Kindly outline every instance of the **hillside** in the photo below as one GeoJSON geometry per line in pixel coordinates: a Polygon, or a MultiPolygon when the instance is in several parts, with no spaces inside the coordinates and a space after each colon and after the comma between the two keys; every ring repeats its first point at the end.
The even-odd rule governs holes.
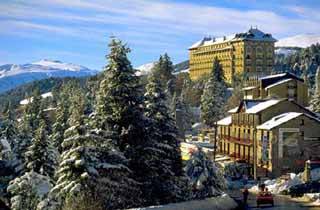
{"type": "Polygon", "coordinates": [[[13,107],[17,107],[19,105],[20,101],[24,99],[29,97],[36,88],[39,88],[40,92],[43,93],[49,92],[53,90],[54,89],[58,89],[60,88],[62,84],[69,82],[74,81],[78,82],[83,85],[89,77],[83,77],[79,78],[50,78],[34,81],[20,86],[13,89],[0,94],[0,113],[8,102],[10,102],[13,107]]]}
{"type": "Polygon", "coordinates": [[[88,68],[80,65],[69,63],[65,63],[60,61],[56,61],[45,59],[39,61],[28,64],[16,65],[18,64],[8,64],[0,66],[0,94],[6,91],[35,80],[39,80],[53,77],[57,77],[61,78],[66,77],[81,77],[93,75],[97,74],[97,71],[88,68]]]}

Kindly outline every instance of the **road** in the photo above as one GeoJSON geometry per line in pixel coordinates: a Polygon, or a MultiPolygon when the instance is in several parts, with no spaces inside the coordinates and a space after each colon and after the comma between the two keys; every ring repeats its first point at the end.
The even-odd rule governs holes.
{"type": "MultiPolygon", "coordinates": [[[[303,199],[292,199],[288,196],[278,195],[274,195],[274,206],[268,205],[262,206],[258,208],[256,204],[256,195],[252,192],[250,192],[249,195],[248,200],[248,204],[247,208],[241,208],[244,209],[253,209],[280,210],[320,210],[320,207],[310,207],[306,205],[310,204],[306,201],[303,201],[303,199]]],[[[237,191],[232,191],[228,192],[228,194],[235,199],[239,201],[241,201],[242,200],[242,196],[241,192],[237,191]]]]}

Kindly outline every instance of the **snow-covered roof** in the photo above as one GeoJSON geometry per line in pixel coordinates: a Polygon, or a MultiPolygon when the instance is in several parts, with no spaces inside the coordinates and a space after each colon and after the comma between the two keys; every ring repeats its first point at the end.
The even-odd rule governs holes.
{"type": "MultiPolygon", "coordinates": [[[[26,99],[25,99],[21,101],[20,100],[20,105],[25,105],[30,103],[31,101],[32,103],[33,97],[30,98],[26,99]]],[[[53,97],[52,92],[48,92],[43,94],[40,96],[43,98],[53,97]]]]}
{"type": "Polygon", "coordinates": [[[233,122],[232,121],[231,115],[222,119],[217,122],[218,125],[229,125],[233,122]]]}
{"type": "Polygon", "coordinates": [[[296,118],[297,117],[303,115],[303,113],[291,112],[287,112],[289,113],[284,113],[276,116],[262,124],[258,126],[257,125],[257,129],[262,129],[269,130],[280,125],[289,121],[296,118]]]}
{"type": "Polygon", "coordinates": [[[281,74],[277,74],[265,76],[260,78],[260,80],[267,79],[275,78],[284,76],[288,73],[279,73],[281,74]]]}
{"type": "Polygon", "coordinates": [[[267,34],[263,32],[256,28],[252,28],[247,31],[248,32],[243,33],[239,33],[227,36],[219,37],[220,38],[210,37],[204,37],[202,40],[198,41],[188,48],[191,49],[196,48],[202,46],[206,46],[210,45],[215,44],[232,41],[245,40],[265,41],[270,41],[274,42],[277,41],[277,40],[273,38],[271,34],[267,34]]]}
{"type": "Polygon", "coordinates": [[[228,113],[236,113],[238,109],[238,106],[234,108],[229,110],[228,113]]]}
{"type": "Polygon", "coordinates": [[[271,99],[263,102],[261,102],[251,107],[246,110],[246,113],[253,114],[257,113],[270,107],[282,101],[282,100],[275,99],[271,99]]]}
{"type": "Polygon", "coordinates": [[[291,112],[287,112],[274,117],[268,121],[258,126],[257,125],[257,129],[262,129],[269,130],[278,126],[289,121],[298,117],[302,115],[306,116],[311,119],[318,121],[320,124],[320,119],[317,118],[305,113],[291,112]]]}
{"type": "Polygon", "coordinates": [[[241,89],[243,90],[251,90],[257,88],[256,86],[248,86],[250,87],[245,87],[241,89]]]}
{"type": "Polygon", "coordinates": [[[266,87],[265,89],[268,89],[276,86],[290,81],[292,81],[294,80],[290,78],[288,79],[281,80],[273,84],[266,87]]]}
{"type": "Polygon", "coordinates": [[[192,129],[198,129],[202,128],[203,124],[200,122],[196,123],[195,122],[192,126],[192,129]]]}

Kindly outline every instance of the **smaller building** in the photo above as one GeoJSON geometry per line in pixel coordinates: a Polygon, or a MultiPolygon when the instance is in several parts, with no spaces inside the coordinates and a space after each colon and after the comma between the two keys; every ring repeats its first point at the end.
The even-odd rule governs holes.
{"type": "MultiPolygon", "coordinates": [[[[298,161],[300,165],[303,161],[316,154],[311,153],[312,148],[319,143],[320,146],[320,123],[316,115],[293,100],[287,99],[270,99],[268,100],[243,100],[239,106],[229,111],[230,116],[218,121],[218,148],[220,153],[228,155],[234,160],[244,161],[252,166],[252,174],[256,173],[273,176],[284,173],[285,169],[278,171],[279,166],[286,163],[289,167],[288,170],[299,171],[301,167],[296,165],[298,161]],[[299,128],[298,137],[303,136],[300,142],[303,146],[303,156],[300,159],[295,152],[295,159],[286,153],[283,153],[283,157],[289,157],[286,159],[282,158],[279,163],[278,158],[279,152],[273,147],[280,148],[278,144],[278,136],[285,131],[296,130],[299,128]],[[303,126],[297,122],[303,118],[303,126]],[[263,144],[263,139],[268,140],[267,144],[263,144]],[[285,160],[292,161],[288,165],[285,160]],[[313,140],[312,144],[308,144],[311,142],[306,140],[313,140]],[[259,173],[259,169],[262,169],[263,173],[259,173]],[[297,125],[291,125],[294,121],[297,125]],[[271,129],[280,129],[280,131],[271,129]],[[263,153],[262,150],[267,152],[263,153]]],[[[301,149],[300,144],[294,146],[301,149]]],[[[287,147],[283,147],[284,152],[287,147]]]]}
{"type": "Polygon", "coordinates": [[[277,74],[259,78],[255,80],[249,80],[246,82],[246,86],[243,90],[244,94],[244,99],[255,99],[276,98],[286,98],[294,100],[303,106],[307,106],[308,102],[308,88],[303,79],[293,74],[289,73],[283,73],[281,74],[277,74]]]}
{"type": "Polygon", "coordinates": [[[297,173],[303,171],[305,161],[313,157],[319,156],[320,146],[320,120],[306,113],[292,112],[288,112],[278,115],[258,126],[257,127],[257,163],[258,169],[265,169],[263,170],[258,170],[258,176],[269,175],[274,177],[289,172],[297,173]]]}

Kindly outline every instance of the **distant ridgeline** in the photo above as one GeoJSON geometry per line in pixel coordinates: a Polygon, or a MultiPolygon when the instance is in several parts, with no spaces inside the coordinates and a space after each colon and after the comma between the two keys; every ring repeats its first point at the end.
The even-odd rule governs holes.
{"type": "MultiPolygon", "coordinates": [[[[76,78],[72,77],[58,78],[54,77],[32,81],[28,83],[19,86],[10,90],[0,93],[0,113],[5,106],[9,101],[14,107],[18,106],[20,101],[26,98],[32,94],[32,92],[35,88],[39,88],[41,93],[51,92],[54,89],[60,89],[61,85],[69,82],[78,82],[83,88],[87,88],[87,80],[92,81],[99,80],[100,74],[93,76],[87,76],[76,78]]],[[[178,73],[189,68],[189,61],[187,60],[180,63],[174,65],[174,73],[178,73]]]]}

